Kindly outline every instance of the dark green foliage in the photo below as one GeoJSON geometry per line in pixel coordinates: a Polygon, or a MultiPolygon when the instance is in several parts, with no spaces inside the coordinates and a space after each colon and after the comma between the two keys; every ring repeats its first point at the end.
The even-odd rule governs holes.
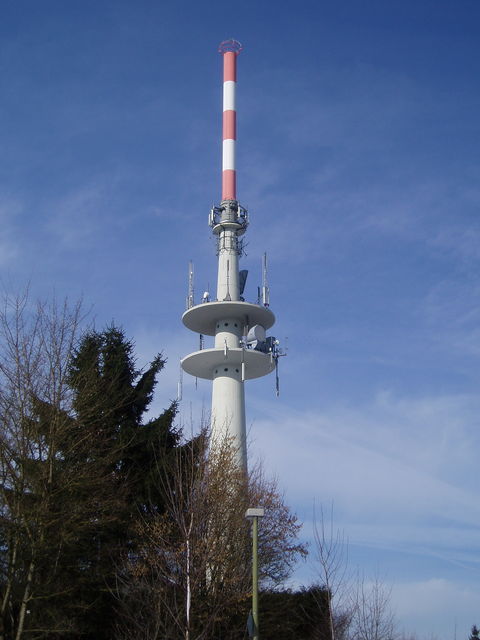
{"type": "Polygon", "coordinates": [[[471,629],[471,634],[469,640],[479,640],[480,638],[480,631],[477,627],[476,625],[473,625],[471,629]]]}
{"type": "Polygon", "coordinates": [[[101,333],[90,333],[84,337],[73,358],[69,382],[74,392],[73,407],[76,414],[78,427],[82,429],[86,442],[85,454],[88,458],[97,457],[104,461],[108,459],[118,480],[124,484],[137,508],[161,508],[162,499],[158,487],[159,467],[165,467],[167,453],[178,445],[180,434],[172,427],[177,408],[175,401],[158,417],[142,423],[142,419],[152,400],[157,375],[164,366],[164,361],[159,354],[145,372],[138,371],[135,366],[132,343],[126,340],[122,331],[113,327],[101,333]]]}
{"type": "Polygon", "coordinates": [[[262,619],[261,635],[264,640],[331,640],[331,635],[329,609],[329,592],[316,585],[296,591],[274,591],[261,594],[262,619]]]}
{"type": "MultiPolygon", "coordinates": [[[[172,425],[177,411],[175,402],[158,417],[143,423],[142,419],[152,400],[157,375],[165,363],[158,355],[145,372],[138,371],[135,366],[132,343],[126,340],[122,331],[113,327],[101,333],[90,333],[84,337],[72,360],[69,383],[74,393],[73,402],[77,428],[82,429],[84,444],[81,451],[84,465],[102,466],[104,480],[109,497],[104,503],[108,516],[97,522],[81,541],[82,556],[78,558],[82,567],[89,567],[89,583],[83,599],[88,599],[88,615],[84,617],[92,638],[110,638],[114,617],[115,600],[113,595],[117,570],[124,556],[135,551],[136,543],[133,524],[140,514],[152,509],[160,511],[164,508],[159,479],[168,463],[169,453],[178,445],[179,435],[172,425]]],[[[78,447],[73,454],[79,455],[78,447]]]]}
{"type": "MultiPolygon", "coordinates": [[[[295,590],[271,590],[261,592],[259,598],[259,627],[262,640],[331,640],[331,636],[329,620],[329,594],[325,589],[317,586],[295,590]]],[[[251,599],[246,599],[238,604],[236,612],[228,622],[225,628],[220,630],[215,640],[241,640],[246,637],[246,625],[251,606],[251,599]]]]}

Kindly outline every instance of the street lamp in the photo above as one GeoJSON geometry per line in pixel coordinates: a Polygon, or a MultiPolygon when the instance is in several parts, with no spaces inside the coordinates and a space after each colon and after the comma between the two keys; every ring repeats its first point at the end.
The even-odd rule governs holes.
{"type": "Polygon", "coordinates": [[[252,629],[250,632],[251,637],[255,640],[260,640],[259,629],[258,600],[258,518],[264,517],[264,508],[250,508],[246,510],[245,517],[248,519],[252,520],[252,624],[252,629]]]}

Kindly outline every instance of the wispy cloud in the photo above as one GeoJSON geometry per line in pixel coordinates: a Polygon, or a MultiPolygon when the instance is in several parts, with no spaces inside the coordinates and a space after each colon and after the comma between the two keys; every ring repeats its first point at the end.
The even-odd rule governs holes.
{"type": "Polygon", "coordinates": [[[49,212],[48,225],[50,230],[62,245],[67,248],[79,248],[91,243],[92,239],[102,231],[107,197],[104,186],[98,183],[82,186],[64,195],[57,200],[49,203],[49,212]]]}
{"type": "Polygon", "coordinates": [[[480,333],[479,329],[480,313],[480,281],[477,276],[476,270],[462,270],[450,277],[442,279],[431,288],[419,310],[432,330],[432,337],[443,350],[474,356],[478,356],[480,352],[480,333]]]}
{"type": "Polygon", "coordinates": [[[334,502],[348,528],[351,542],[374,546],[385,544],[400,550],[406,548],[423,550],[428,541],[434,552],[452,559],[462,542],[475,545],[473,530],[480,517],[480,510],[474,484],[475,453],[480,443],[476,426],[479,406],[476,397],[400,398],[390,393],[379,394],[371,403],[353,408],[333,407],[320,413],[302,412],[293,413],[284,407],[276,411],[269,408],[272,418],[255,421],[253,430],[254,444],[285,484],[294,503],[309,506],[313,501],[334,502]],[[307,446],[293,447],[293,442],[303,442],[307,446]]]}

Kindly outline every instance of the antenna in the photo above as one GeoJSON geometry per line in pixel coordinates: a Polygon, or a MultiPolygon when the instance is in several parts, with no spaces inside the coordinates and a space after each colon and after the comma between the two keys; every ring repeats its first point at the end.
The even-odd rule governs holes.
{"type": "Polygon", "coordinates": [[[229,289],[230,268],[230,262],[231,261],[227,260],[226,267],[227,267],[226,272],[226,280],[227,292],[224,301],[231,301],[231,297],[229,289]]]}
{"type": "Polygon", "coordinates": [[[233,39],[229,39],[222,42],[219,46],[219,53],[223,54],[224,66],[223,101],[223,141],[222,164],[222,201],[229,200],[236,200],[236,173],[235,156],[236,134],[236,102],[235,98],[236,94],[236,58],[242,49],[241,43],[233,39]]]}
{"type": "Polygon", "coordinates": [[[188,285],[187,308],[188,309],[194,306],[194,266],[192,261],[189,261],[188,285]]]}
{"type": "MultiPolygon", "coordinates": [[[[248,225],[248,211],[237,201],[236,158],[236,126],[237,56],[243,48],[238,41],[230,39],[221,43],[219,48],[223,61],[222,193],[221,203],[213,206],[209,216],[209,225],[216,240],[217,272],[216,293],[211,296],[202,289],[197,292],[199,300],[194,300],[193,265],[190,265],[188,307],[182,317],[184,325],[200,336],[200,347],[182,359],[182,368],[195,379],[195,388],[199,379],[209,380],[211,384],[212,398],[210,446],[212,451],[225,439],[232,439],[235,450],[234,464],[241,470],[247,471],[247,447],[245,411],[245,381],[276,373],[276,393],[280,393],[278,356],[282,355],[276,339],[266,333],[275,324],[275,317],[270,308],[266,253],[263,257],[262,272],[258,288],[258,300],[256,304],[245,300],[247,270],[238,268],[244,251],[244,238],[248,225]]],[[[252,293],[255,298],[255,286],[252,293]]]]}
{"type": "Polygon", "coordinates": [[[262,303],[265,307],[269,307],[270,302],[269,297],[269,291],[267,275],[267,254],[265,253],[263,254],[262,271],[262,303]]]}
{"type": "Polygon", "coordinates": [[[279,397],[280,393],[279,378],[278,359],[278,357],[276,357],[275,360],[275,372],[276,382],[275,386],[276,392],[276,396],[279,397]]]}
{"type": "Polygon", "coordinates": [[[183,369],[180,365],[179,380],[177,384],[177,402],[179,402],[182,400],[183,390],[183,369]]]}

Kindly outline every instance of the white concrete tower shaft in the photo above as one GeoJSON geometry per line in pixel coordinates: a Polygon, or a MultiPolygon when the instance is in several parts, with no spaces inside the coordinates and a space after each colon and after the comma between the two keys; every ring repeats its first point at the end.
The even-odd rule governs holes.
{"type": "Polygon", "coordinates": [[[223,54],[224,69],[223,108],[222,195],[222,202],[211,210],[209,222],[217,241],[218,271],[216,300],[205,300],[202,304],[189,306],[182,319],[189,329],[207,336],[214,336],[214,347],[197,351],[183,358],[181,363],[184,370],[194,376],[212,380],[211,446],[214,447],[228,440],[235,448],[238,465],[246,470],[247,462],[245,404],[244,384],[246,380],[266,375],[275,369],[275,354],[266,341],[247,341],[247,334],[252,327],[261,327],[257,334],[262,334],[274,324],[275,318],[268,306],[246,302],[241,296],[239,270],[239,260],[242,253],[242,236],[245,232],[248,224],[247,212],[238,202],[236,194],[236,175],[235,156],[236,134],[236,61],[242,46],[236,40],[229,40],[221,43],[219,51],[223,54]]]}

